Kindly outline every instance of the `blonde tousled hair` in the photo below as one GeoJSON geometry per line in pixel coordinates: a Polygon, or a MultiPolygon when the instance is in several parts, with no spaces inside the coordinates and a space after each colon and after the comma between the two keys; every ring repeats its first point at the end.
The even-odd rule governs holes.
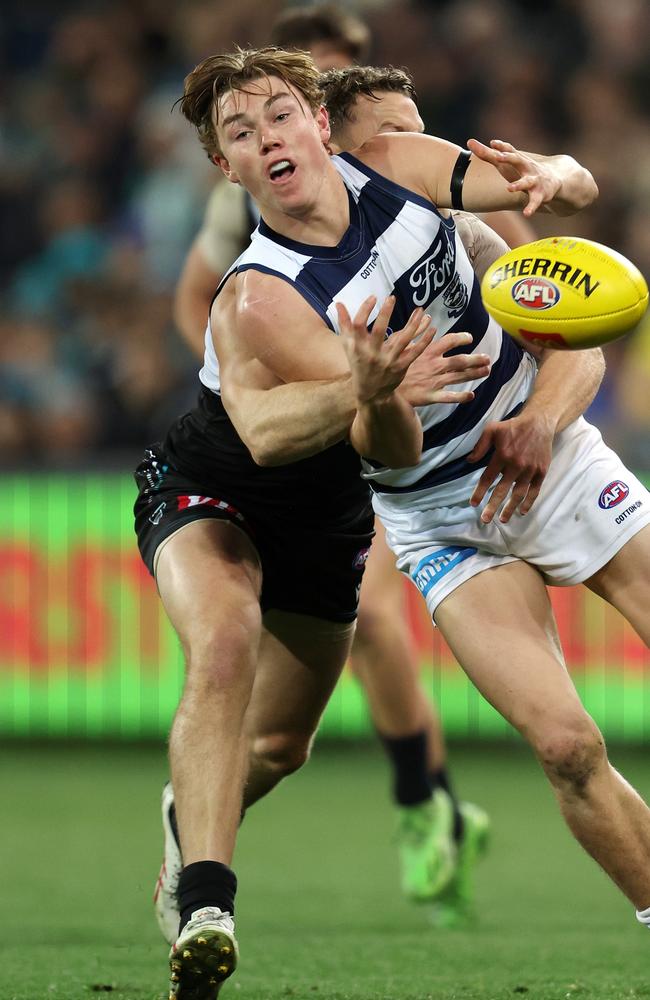
{"type": "Polygon", "coordinates": [[[200,141],[210,158],[221,153],[216,131],[218,120],[218,101],[221,96],[231,90],[245,92],[247,83],[272,76],[281,78],[292,88],[302,94],[312,111],[316,112],[323,102],[323,96],[319,81],[320,75],[308,52],[296,50],[288,51],[272,46],[259,49],[236,49],[232,52],[206,58],[186,77],[183,97],[179,100],[181,111],[188,121],[196,127],[200,141]]]}

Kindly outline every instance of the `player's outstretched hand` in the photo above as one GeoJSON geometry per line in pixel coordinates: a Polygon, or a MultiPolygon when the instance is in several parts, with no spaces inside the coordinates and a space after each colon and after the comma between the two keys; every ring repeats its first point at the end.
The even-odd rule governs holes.
{"type": "Polygon", "coordinates": [[[509,143],[501,140],[491,140],[489,147],[474,138],[467,141],[467,148],[480,159],[493,165],[508,182],[508,190],[512,192],[524,192],[528,197],[528,202],[522,211],[525,216],[530,217],[545,204],[553,200],[561,186],[561,181],[549,163],[538,159],[525,152],[519,151],[509,143]]]}
{"type": "Polygon", "coordinates": [[[490,357],[485,354],[457,354],[446,357],[447,352],[472,342],[472,335],[465,332],[449,333],[430,343],[415,362],[411,364],[403,380],[400,391],[412,406],[419,406],[440,403],[465,403],[474,399],[474,392],[470,390],[451,391],[447,386],[464,383],[487,377],[490,371],[490,357]]]}
{"type": "Polygon", "coordinates": [[[470,499],[471,506],[479,506],[490,487],[498,480],[490,498],[481,515],[482,522],[489,523],[503,505],[499,520],[506,524],[517,509],[521,515],[528,513],[539,493],[550,464],[554,433],[551,427],[535,417],[528,418],[525,411],[509,420],[488,424],[468,458],[470,462],[480,460],[493,447],[494,453],[482,475],[470,499]]]}
{"type": "Polygon", "coordinates": [[[336,303],[339,325],[339,334],[351,368],[353,388],[359,403],[379,402],[388,398],[401,383],[410,365],[426,350],[436,332],[430,327],[431,318],[421,309],[414,310],[404,328],[387,338],[388,325],[395,303],[395,298],[391,296],[383,302],[370,331],[367,323],[376,304],[376,297],[372,296],[363,302],[353,320],[342,303],[336,303]]]}

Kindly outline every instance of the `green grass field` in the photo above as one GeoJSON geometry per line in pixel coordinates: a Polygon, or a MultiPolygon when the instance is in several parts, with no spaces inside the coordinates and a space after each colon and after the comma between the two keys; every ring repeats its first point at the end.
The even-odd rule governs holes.
{"type": "MultiPolygon", "coordinates": [[[[571,840],[557,814],[551,794],[526,751],[517,742],[497,749],[452,749],[454,778],[463,795],[483,804],[492,816],[494,840],[477,876],[478,924],[470,930],[439,931],[429,923],[427,910],[404,903],[398,889],[386,769],[377,749],[354,745],[318,746],[311,763],[250,812],[242,829],[236,866],[239,877],[238,920],[242,964],[221,995],[226,1000],[495,1000],[522,997],[538,1000],[617,1000],[650,996],[650,935],[636,923],[632,909],[571,840]]],[[[121,1000],[160,1000],[166,996],[166,949],[152,917],[151,896],[160,854],[158,798],[167,767],[161,747],[54,746],[33,748],[5,745],[2,751],[2,867],[0,901],[3,955],[0,1000],[82,1000],[106,994],[121,1000]]],[[[612,758],[645,795],[650,794],[650,775],[641,752],[612,753],[612,758]]]]}

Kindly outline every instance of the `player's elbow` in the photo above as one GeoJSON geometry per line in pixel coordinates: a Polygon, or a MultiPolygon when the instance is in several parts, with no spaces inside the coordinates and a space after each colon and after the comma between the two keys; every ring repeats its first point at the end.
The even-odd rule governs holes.
{"type": "Polygon", "coordinates": [[[395,445],[373,448],[371,453],[366,449],[361,450],[361,454],[366,456],[370,455],[371,460],[380,463],[389,469],[402,469],[414,467],[418,464],[421,458],[422,451],[421,442],[419,445],[412,442],[401,442],[395,445]]]}
{"type": "Polygon", "coordinates": [[[277,441],[270,438],[268,439],[253,439],[248,446],[254,462],[261,467],[275,467],[287,465],[309,457],[322,451],[328,445],[324,443],[316,443],[302,439],[277,441]]]}
{"type": "Polygon", "coordinates": [[[562,179],[558,190],[552,200],[542,207],[558,216],[569,216],[586,208],[594,202],[600,193],[594,178],[590,171],[581,165],[573,157],[562,154],[555,158],[559,166],[562,179]]]}
{"type": "Polygon", "coordinates": [[[599,197],[599,190],[593,175],[583,167],[583,182],[579,194],[579,203],[578,208],[581,210],[591,205],[599,197]]]}
{"type": "Polygon", "coordinates": [[[564,197],[561,192],[559,197],[553,201],[552,211],[559,216],[569,216],[590,206],[599,197],[599,189],[591,173],[584,168],[580,168],[579,173],[572,184],[568,185],[568,189],[564,197]]]}
{"type": "Polygon", "coordinates": [[[286,451],[274,447],[272,443],[261,440],[254,439],[249,443],[248,447],[255,464],[261,467],[272,467],[286,464],[290,459],[286,457],[286,451]]]}
{"type": "Polygon", "coordinates": [[[294,449],[291,442],[280,440],[270,427],[266,426],[263,421],[247,427],[244,434],[240,434],[250,453],[256,465],[263,467],[272,467],[284,465],[301,457],[294,454],[294,449]]]}
{"type": "Polygon", "coordinates": [[[282,441],[274,427],[273,416],[266,413],[257,399],[253,402],[249,399],[244,402],[237,387],[232,385],[229,379],[224,379],[221,388],[221,396],[224,407],[240,439],[249,452],[255,464],[261,467],[278,466],[292,460],[288,453],[290,449],[286,441],[282,441]]]}
{"type": "Polygon", "coordinates": [[[593,374],[593,378],[596,388],[597,389],[601,384],[605,374],[606,368],[606,363],[604,354],[601,348],[593,348],[587,353],[589,353],[593,374]]]}
{"type": "Polygon", "coordinates": [[[263,430],[257,426],[233,420],[236,428],[241,439],[248,450],[255,464],[261,467],[271,466],[279,463],[274,461],[275,453],[271,443],[268,439],[263,430]]]}
{"type": "Polygon", "coordinates": [[[422,453],[422,446],[414,446],[404,449],[400,449],[390,464],[392,468],[397,469],[410,468],[416,466],[420,461],[422,453]]]}

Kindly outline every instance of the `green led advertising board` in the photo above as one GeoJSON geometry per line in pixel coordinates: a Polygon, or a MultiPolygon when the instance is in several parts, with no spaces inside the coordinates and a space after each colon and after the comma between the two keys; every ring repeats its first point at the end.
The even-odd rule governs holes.
{"type": "MultiPolygon", "coordinates": [[[[0,485],[0,737],[163,737],[167,732],[182,687],[183,665],[178,643],[165,617],[153,583],[139,557],[132,526],[133,481],[128,474],[4,476],[0,485]]],[[[610,738],[644,740],[650,733],[650,656],[634,633],[613,610],[581,588],[551,590],[569,667],[589,710],[610,738]]],[[[440,705],[447,733],[453,737],[487,738],[504,736],[510,729],[471,686],[428,619],[424,603],[412,584],[405,580],[409,621],[422,671],[423,685],[440,705]]],[[[358,736],[370,732],[367,710],[359,686],[347,671],[328,706],[321,731],[324,736],[358,736]]],[[[215,597],[218,601],[219,581],[215,579],[215,597]]]]}

